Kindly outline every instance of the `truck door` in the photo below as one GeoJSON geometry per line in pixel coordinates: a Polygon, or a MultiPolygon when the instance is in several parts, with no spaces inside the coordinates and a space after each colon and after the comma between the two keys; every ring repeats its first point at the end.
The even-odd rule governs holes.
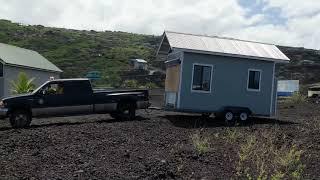
{"type": "Polygon", "coordinates": [[[64,86],[62,82],[51,82],[53,83],[49,83],[40,90],[39,91],[35,99],[35,100],[32,111],[33,111],[33,115],[38,116],[58,116],[67,113],[67,111],[65,111],[65,107],[68,103],[66,97],[65,99],[64,86]]]}
{"type": "Polygon", "coordinates": [[[36,116],[59,116],[77,114],[85,114],[93,111],[93,107],[90,103],[85,100],[89,98],[84,97],[79,94],[79,89],[77,89],[77,85],[70,82],[65,81],[63,82],[53,82],[48,84],[40,90],[41,94],[35,101],[36,105],[34,106],[33,113],[36,116]]]}

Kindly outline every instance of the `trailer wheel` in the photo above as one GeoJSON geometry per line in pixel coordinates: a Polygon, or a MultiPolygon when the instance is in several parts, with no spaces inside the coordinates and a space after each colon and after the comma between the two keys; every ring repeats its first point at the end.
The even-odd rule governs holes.
{"type": "Polygon", "coordinates": [[[110,116],[118,120],[134,120],[136,116],[136,108],[135,104],[131,103],[120,103],[119,105],[118,103],[117,111],[113,113],[110,113],[110,116]]]}
{"type": "Polygon", "coordinates": [[[227,125],[230,126],[234,126],[236,122],[235,120],[235,116],[233,112],[231,111],[226,111],[224,114],[224,118],[227,125]]]}
{"type": "Polygon", "coordinates": [[[241,121],[242,122],[246,122],[248,120],[249,116],[250,115],[246,112],[244,111],[240,113],[239,118],[241,121]]]}
{"type": "Polygon", "coordinates": [[[22,110],[16,110],[11,113],[10,114],[9,118],[11,126],[14,128],[25,128],[30,126],[32,119],[31,115],[28,111],[22,110]]]}

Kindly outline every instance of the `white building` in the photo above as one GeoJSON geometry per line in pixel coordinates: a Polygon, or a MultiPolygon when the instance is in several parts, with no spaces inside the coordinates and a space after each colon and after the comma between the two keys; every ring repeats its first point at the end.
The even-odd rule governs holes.
{"type": "Polygon", "coordinates": [[[49,80],[51,78],[59,78],[62,71],[56,66],[49,61],[38,53],[34,51],[25,49],[10,45],[0,43],[0,97],[6,97],[11,95],[11,81],[16,80],[20,72],[23,72],[27,74],[29,78],[34,78],[34,82],[36,86],[38,86],[49,80]]]}
{"type": "Polygon", "coordinates": [[[130,63],[129,61],[130,65],[134,68],[132,69],[139,70],[147,70],[148,68],[147,61],[142,59],[130,59],[130,63]]]}

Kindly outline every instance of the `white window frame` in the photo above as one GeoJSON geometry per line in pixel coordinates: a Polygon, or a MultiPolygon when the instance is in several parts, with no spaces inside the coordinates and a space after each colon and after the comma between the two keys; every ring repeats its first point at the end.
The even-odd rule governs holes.
{"type": "Polygon", "coordinates": [[[204,93],[208,94],[212,92],[213,80],[213,74],[214,66],[211,64],[194,63],[193,63],[192,73],[191,84],[191,92],[194,93],[204,93]],[[210,89],[209,91],[199,90],[193,90],[193,86],[194,74],[194,67],[196,66],[204,66],[211,67],[211,71],[210,84],[210,89]]]}
{"type": "Polygon", "coordinates": [[[262,77],[261,79],[262,75],[262,70],[260,69],[248,69],[247,82],[247,91],[260,92],[261,90],[261,81],[262,77]],[[259,83],[259,89],[253,89],[249,88],[249,81],[250,75],[250,71],[260,72],[259,83]]]}

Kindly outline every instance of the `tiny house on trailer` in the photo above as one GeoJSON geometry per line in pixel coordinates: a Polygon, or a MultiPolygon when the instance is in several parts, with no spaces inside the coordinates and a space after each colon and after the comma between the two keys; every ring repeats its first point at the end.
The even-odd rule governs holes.
{"type": "Polygon", "coordinates": [[[276,113],[277,89],[277,82],[275,78],[275,63],[287,63],[291,60],[285,55],[274,45],[234,39],[211,36],[206,36],[165,31],[163,35],[162,41],[156,55],[160,58],[166,57],[165,106],[166,109],[175,111],[207,114],[216,113],[231,121],[239,117],[241,120],[245,120],[251,115],[255,115],[273,117],[276,113]]]}

